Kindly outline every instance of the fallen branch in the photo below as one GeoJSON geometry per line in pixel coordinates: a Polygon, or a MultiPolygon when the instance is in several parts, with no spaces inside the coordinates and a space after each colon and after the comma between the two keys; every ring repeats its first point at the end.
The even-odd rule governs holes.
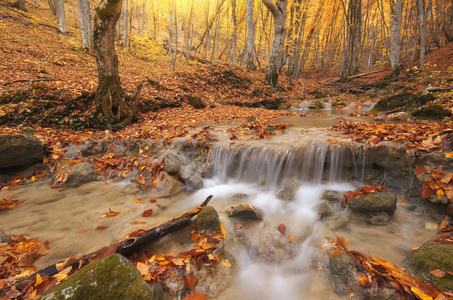
{"type": "MultiPolygon", "coordinates": [[[[39,274],[41,277],[46,276],[52,276],[57,274],[62,270],[68,267],[71,267],[76,270],[80,268],[91,261],[99,259],[114,253],[118,253],[127,256],[136,252],[144,245],[154,241],[168,234],[176,231],[188,225],[193,217],[198,214],[199,211],[209,203],[213,196],[211,194],[203,203],[190,213],[186,213],[179,217],[168,221],[147,231],[140,231],[134,236],[105,247],[76,259],[68,258],[66,261],[51,265],[15,283],[15,286],[18,291],[21,291],[29,285],[35,278],[39,274]]],[[[0,291],[0,298],[8,292],[11,288],[5,288],[0,291]]]]}
{"type": "MultiPolygon", "coordinates": [[[[361,74],[354,75],[347,77],[347,79],[351,79],[360,77],[370,75],[372,74],[386,71],[386,69],[380,69],[382,70],[377,70],[365,73],[361,73],[361,74]]],[[[340,81],[340,78],[339,78],[337,79],[336,79],[325,82],[325,84],[327,84],[340,81]]]]}
{"type": "Polygon", "coordinates": [[[453,87],[435,87],[429,86],[421,93],[424,95],[428,95],[430,93],[444,91],[448,91],[453,90],[453,87]]]}
{"type": "Polygon", "coordinates": [[[9,82],[3,84],[3,86],[7,86],[15,83],[24,82],[29,82],[29,84],[27,86],[15,89],[5,90],[0,91],[1,92],[7,92],[19,90],[24,89],[31,86],[34,82],[47,81],[54,81],[54,79],[48,78],[45,78],[41,79],[37,79],[27,80],[21,79],[23,80],[17,80],[9,82]]]}

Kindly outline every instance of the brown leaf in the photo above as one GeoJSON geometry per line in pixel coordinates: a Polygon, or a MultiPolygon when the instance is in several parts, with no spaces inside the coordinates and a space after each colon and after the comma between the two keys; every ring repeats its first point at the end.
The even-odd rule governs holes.
{"type": "Polygon", "coordinates": [[[153,210],[151,209],[147,209],[149,210],[145,210],[142,214],[142,217],[146,217],[150,216],[153,212],[153,210]]]}
{"type": "Polygon", "coordinates": [[[446,272],[443,271],[439,269],[434,269],[436,270],[433,270],[429,273],[437,277],[441,278],[446,276],[446,272]]]}
{"type": "Polygon", "coordinates": [[[279,224],[277,228],[282,235],[285,235],[286,230],[286,226],[282,223],[280,224],[279,224]]]}
{"type": "Polygon", "coordinates": [[[241,229],[244,225],[244,223],[238,223],[235,225],[235,229],[237,230],[241,229]]]}
{"type": "Polygon", "coordinates": [[[191,294],[187,295],[184,299],[185,300],[206,300],[210,297],[208,295],[202,294],[191,294]]]}
{"type": "Polygon", "coordinates": [[[150,203],[155,203],[158,201],[155,199],[150,199],[150,203]]]}
{"type": "Polygon", "coordinates": [[[98,226],[94,229],[97,230],[104,230],[108,228],[108,226],[102,225],[98,226]]]}
{"type": "Polygon", "coordinates": [[[183,275],[183,280],[187,287],[193,292],[195,292],[196,291],[197,279],[194,275],[190,274],[188,275],[183,275]]]}
{"type": "Polygon", "coordinates": [[[422,199],[427,198],[433,195],[434,193],[435,195],[435,191],[428,185],[424,187],[420,192],[420,196],[422,199]]]}

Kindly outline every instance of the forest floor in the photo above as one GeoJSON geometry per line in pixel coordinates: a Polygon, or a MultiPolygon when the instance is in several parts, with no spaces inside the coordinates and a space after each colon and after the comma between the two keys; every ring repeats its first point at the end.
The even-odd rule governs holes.
{"type": "MultiPolygon", "coordinates": [[[[320,98],[344,99],[344,103],[338,110],[355,102],[358,108],[367,101],[374,102],[402,91],[421,92],[428,87],[447,87],[453,85],[453,42],[433,51],[427,55],[424,69],[405,67],[398,78],[391,79],[390,65],[379,66],[359,72],[384,71],[353,79],[345,83],[328,83],[338,77],[336,68],[325,72],[309,72],[295,78],[282,74],[279,79],[281,89],[275,92],[265,83],[263,70],[249,71],[223,63],[205,64],[178,58],[175,71],[170,71],[171,59],[163,48],[151,40],[132,37],[128,48],[117,46],[121,84],[130,95],[138,84],[144,84],[139,106],[143,119],[113,134],[116,140],[128,137],[148,137],[154,140],[169,143],[176,137],[185,136],[189,139],[205,139],[210,137],[207,127],[216,124],[225,126],[226,133],[231,141],[244,138],[265,139],[284,132],[290,125],[286,121],[307,117],[316,117],[316,115],[305,115],[289,109],[302,101],[320,98]],[[188,100],[195,97],[202,100],[207,107],[197,109],[190,105],[188,100]],[[265,131],[266,126],[274,126],[277,130],[273,132],[265,131]],[[281,109],[268,109],[277,103],[281,109]]],[[[47,147],[50,154],[47,162],[58,161],[66,144],[79,142],[104,133],[105,124],[101,122],[95,108],[94,100],[97,84],[96,62],[93,53],[82,49],[79,29],[75,27],[74,11],[69,7],[67,15],[67,36],[58,32],[58,19],[52,16],[44,1],[37,1],[37,7],[29,4],[24,12],[12,7],[12,1],[0,0],[0,109],[0,134],[19,132],[28,127],[37,130],[39,137],[47,147]]],[[[356,123],[355,127],[337,127],[338,131],[354,133],[353,139],[375,144],[383,140],[401,142],[401,135],[408,141],[409,147],[427,151],[439,150],[442,144],[434,139],[450,127],[452,123],[432,121],[414,124],[400,124],[380,128],[379,135],[369,116],[363,116],[368,122],[356,123]],[[400,133],[398,126],[404,126],[404,134],[400,133]]],[[[453,109],[453,93],[438,93],[434,102],[449,110],[453,109]]],[[[36,178],[32,177],[0,185],[0,189],[7,188],[36,178]]],[[[452,153],[449,147],[444,150],[447,156],[452,153]]],[[[325,126],[333,125],[328,121],[325,126]]]]}

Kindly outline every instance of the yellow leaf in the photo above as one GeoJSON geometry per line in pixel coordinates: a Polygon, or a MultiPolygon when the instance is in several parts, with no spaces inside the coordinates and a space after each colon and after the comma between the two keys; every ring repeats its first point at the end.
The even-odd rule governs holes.
{"type": "Polygon", "coordinates": [[[419,299],[424,300],[432,300],[433,298],[427,295],[421,291],[417,288],[415,287],[411,287],[411,291],[415,294],[416,294],[419,299]]]}
{"type": "Polygon", "coordinates": [[[26,271],[15,276],[14,275],[14,279],[19,280],[24,278],[31,274],[31,272],[32,271],[28,270],[26,271]]]}
{"type": "Polygon", "coordinates": [[[446,152],[444,153],[446,158],[452,158],[453,156],[453,152],[446,152]]]}
{"type": "Polygon", "coordinates": [[[39,273],[36,275],[36,281],[34,285],[35,286],[36,286],[42,283],[43,280],[42,279],[39,273]]]}
{"type": "Polygon", "coordinates": [[[227,235],[224,227],[222,223],[221,225],[221,228],[223,237],[226,238],[226,234],[227,235]]]}
{"type": "Polygon", "coordinates": [[[232,267],[231,262],[230,264],[229,260],[225,259],[223,260],[221,260],[221,262],[224,266],[228,267],[232,267]]]}
{"type": "Polygon", "coordinates": [[[65,274],[57,274],[53,276],[51,276],[57,279],[58,281],[59,282],[60,282],[69,276],[65,274]]]}

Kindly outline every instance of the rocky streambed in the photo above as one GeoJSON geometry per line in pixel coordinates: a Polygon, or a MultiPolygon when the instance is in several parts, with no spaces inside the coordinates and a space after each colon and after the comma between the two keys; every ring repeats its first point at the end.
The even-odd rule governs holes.
{"type": "MultiPolygon", "coordinates": [[[[60,285],[44,299],[70,296],[81,300],[86,292],[130,299],[178,299],[192,293],[186,277],[191,274],[197,278],[195,291],[219,299],[343,299],[390,299],[399,297],[394,289],[364,287],[359,284],[360,275],[347,255],[332,255],[333,245],[324,238],[339,235],[350,241],[350,248],[387,260],[398,265],[405,264],[412,275],[445,289],[452,289],[450,273],[439,279],[430,273],[433,269],[451,270],[451,245],[429,241],[437,235],[436,228],[451,210],[447,200],[436,195],[424,200],[419,197],[423,184],[414,174],[423,153],[423,165],[441,169],[446,173],[453,171],[453,161],[436,152],[422,153],[389,143],[366,146],[334,136],[338,143],[327,142],[334,133],[321,129],[313,129],[301,134],[299,129],[290,129],[284,134],[265,140],[252,141],[242,138],[232,142],[219,132],[204,140],[177,138],[170,144],[131,138],[122,140],[106,137],[87,140],[77,146],[68,144],[63,158],[54,160],[45,166],[39,163],[20,169],[10,166],[2,172],[3,182],[20,173],[27,175],[36,169],[52,170],[51,176],[0,192],[0,198],[8,196],[24,202],[14,209],[1,213],[0,226],[6,242],[8,235],[24,234],[42,240],[49,240],[50,252],[35,262],[40,269],[70,257],[92,252],[141,228],[151,228],[196,207],[209,195],[214,195],[207,216],[198,216],[194,221],[200,230],[218,232],[221,223],[227,235],[211,252],[220,260],[205,267],[174,268],[160,283],[145,284],[128,260],[118,257],[97,261],[82,269],[60,285]],[[371,190],[352,195],[345,201],[341,200],[343,194],[367,186],[384,186],[382,190],[371,190]],[[101,218],[110,209],[120,213],[113,217],[101,218]]],[[[189,227],[146,246],[143,250],[155,255],[187,252],[194,247],[193,232],[189,227]]]]}

